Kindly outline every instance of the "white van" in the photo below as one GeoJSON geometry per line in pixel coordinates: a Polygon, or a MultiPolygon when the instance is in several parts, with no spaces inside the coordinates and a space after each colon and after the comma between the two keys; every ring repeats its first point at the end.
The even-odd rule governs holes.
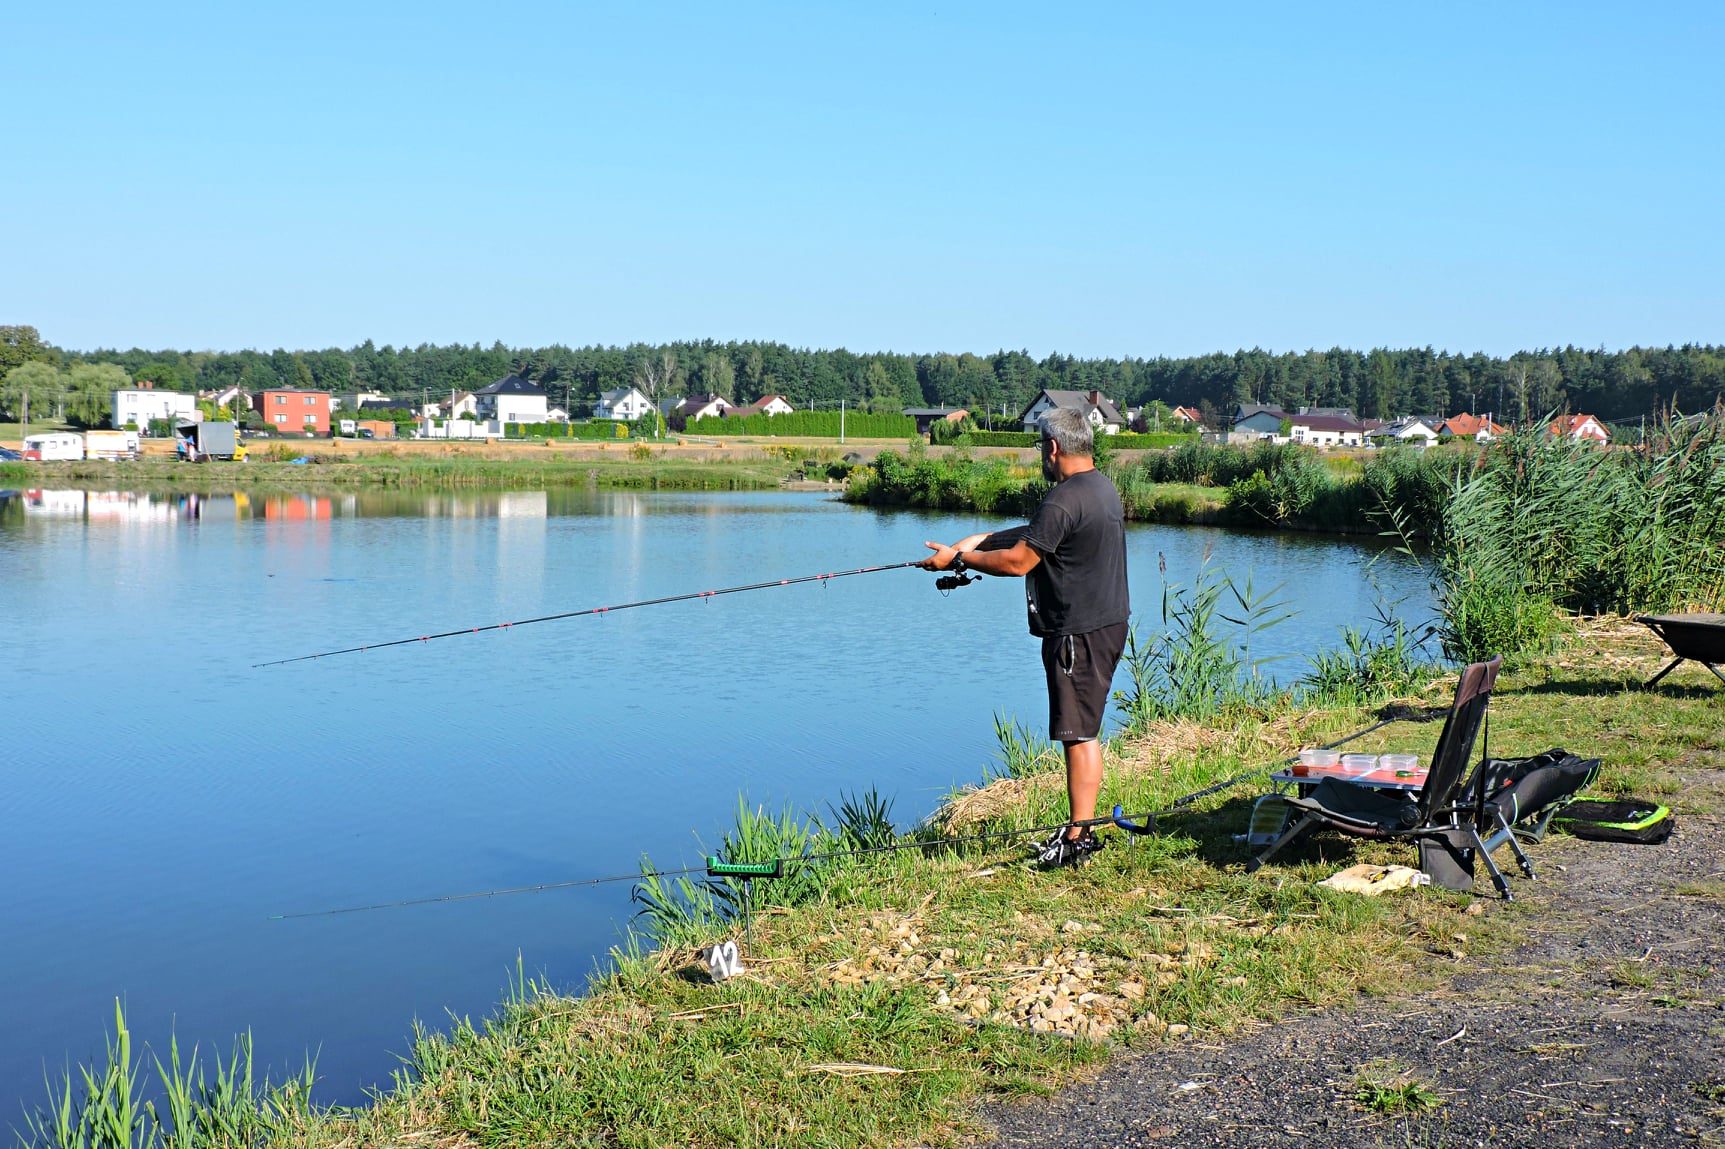
{"type": "Polygon", "coordinates": [[[85,457],[83,436],[70,432],[53,432],[28,436],[23,440],[24,457],[29,460],[50,461],[81,461],[85,457]]]}

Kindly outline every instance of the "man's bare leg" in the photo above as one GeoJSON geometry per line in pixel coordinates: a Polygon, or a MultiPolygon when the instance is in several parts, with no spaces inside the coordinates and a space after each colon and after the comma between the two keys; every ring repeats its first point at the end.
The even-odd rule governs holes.
{"type": "MultiPolygon", "coordinates": [[[[1063,743],[1066,764],[1070,814],[1072,822],[1086,821],[1094,817],[1103,771],[1101,744],[1097,738],[1063,743]]],[[[1068,837],[1075,838],[1082,832],[1076,830],[1068,832],[1068,837]]]]}

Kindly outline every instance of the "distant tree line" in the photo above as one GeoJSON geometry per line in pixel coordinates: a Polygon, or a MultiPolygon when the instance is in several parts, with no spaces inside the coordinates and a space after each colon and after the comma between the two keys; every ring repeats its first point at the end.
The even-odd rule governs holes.
{"type": "Polygon", "coordinates": [[[1725,394],[1725,346],[1701,345],[1609,351],[1568,347],[1520,352],[1507,357],[1439,352],[1430,348],[1314,351],[1275,354],[1257,349],[1192,357],[1088,359],[1054,353],[1038,359],[1023,351],[922,355],[795,348],[780,343],[700,341],[653,345],[523,348],[471,345],[376,346],[371,340],[349,349],[200,352],[147,349],[70,351],[43,342],[33,327],[0,327],[0,410],[15,418],[13,368],[35,361],[61,372],[63,386],[78,365],[113,364],[132,379],[175,390],[298,387],[338,392],[363,390],[434,399],[481,387],[513,371],[546,387],[553,402],[578,410],[605,391],[638,384],[656,398],[712,392],[739,404],[780,393],[800,408],[844,400],[860,410],[886,413],[908,406],[966,407],[985,425],[1014,418],[1043,388],[1100,392],[1118,403],[1198,407],[1212,424],[1239,403],[1349,408],[1364,417],[1490,413],[1502,421],[1523,421],[1560,410],[1590,413],[1608,421],[1630,421],[1674,405],[1685,412],[1709,408],[1725,394]]]}

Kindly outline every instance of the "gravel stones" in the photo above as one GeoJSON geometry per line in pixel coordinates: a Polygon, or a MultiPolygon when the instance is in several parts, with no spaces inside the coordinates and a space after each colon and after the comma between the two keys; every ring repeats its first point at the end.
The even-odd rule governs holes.
{"type": "MultiPolygon", "coordinates": [[[[859,955],[831,963],[826,972],[831,985],[922,983],[930,988],[934,1006],[970,1023],[1014,1026],[1030,1031],[1103,1042],[1125,1031],[1179,1037],[1188,1031],[1186,1025],[1165,1023],[1156,1013],[1158,991],[1202,972],[1214,956],[1206,945],[1172,941],[1162,951],[1126,956],[1098,953],[1085,946],[1083,939],[1101,932],[1097,925],[1068,918],[1053,931],[1057,944],[1021,939],[965,960],[953,946],[938,946],[921,935],[918,917],[887,912],[874,915],[858,930],[859,955]]],[[[1046,924],[1037,923],[1037,933],[1050,933],[1046,924]]]]}

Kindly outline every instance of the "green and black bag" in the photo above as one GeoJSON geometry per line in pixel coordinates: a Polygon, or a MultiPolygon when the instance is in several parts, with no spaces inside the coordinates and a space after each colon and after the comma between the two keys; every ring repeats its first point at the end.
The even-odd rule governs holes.
{"type": "Polygon", "coordinates": [[[1584,800],[1572,802],[1555,816],[1554,823],[1576,837],[1594,840],[1651,844],[1665,841],[1673,830],[1675,820],[1669,808],[1653,802],[1631,799],[1619,801],[1584,800]]]}

